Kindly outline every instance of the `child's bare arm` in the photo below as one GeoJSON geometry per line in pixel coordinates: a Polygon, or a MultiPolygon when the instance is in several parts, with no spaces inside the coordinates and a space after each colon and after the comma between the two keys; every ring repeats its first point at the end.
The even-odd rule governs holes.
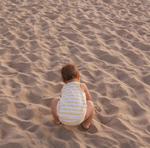
{"type": "Polygon", "coordinates": [[[82,83],[81,86],[82,89],[85,93],[87,101],[88,100],[92,100],[92,97],[88,89],[86,84],[84,83],[82,83]]]}

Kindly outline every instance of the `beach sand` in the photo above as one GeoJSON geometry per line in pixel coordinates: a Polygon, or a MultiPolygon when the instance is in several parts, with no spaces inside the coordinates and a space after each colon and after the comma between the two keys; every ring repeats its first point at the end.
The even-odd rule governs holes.
{"type": "Polygon", "coordinates": [[[1,0],[0,3],[0,148],[150,148],[150,0],[1,0]],[[61,125],[54,125],[50,107],[53,98],[58,98],[63,84],[60,73],[61,67],[70,62],[76,63],[81,73],[81,78],[88,86],[92,95],[95,106],[96,113],[94,118],[92,127],[87,131],[83,131],[80,127],[68,127],[61,125]]]}

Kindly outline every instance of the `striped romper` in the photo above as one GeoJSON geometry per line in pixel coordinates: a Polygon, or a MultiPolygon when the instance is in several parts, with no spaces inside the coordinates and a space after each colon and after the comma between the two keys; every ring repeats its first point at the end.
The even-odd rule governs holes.
{"type": "Polygon", "coordinates": [[[62,89],[60,101],[58,103],[57,110],[59,118],[59,119],[63,124],[70,125],[78,125],[84,121],[85,116],[87,108],[86,99],[85,93],[81,90],[80,83],[81,82],[74,81],[72,82],[70,82],[64,85],[62,89]]]}

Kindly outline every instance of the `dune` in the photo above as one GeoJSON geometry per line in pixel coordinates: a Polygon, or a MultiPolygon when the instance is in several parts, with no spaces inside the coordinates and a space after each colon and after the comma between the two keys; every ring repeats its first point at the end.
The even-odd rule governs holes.
{"type": "Polygon", "coordinates": [[[0,148],[150,148],[150,12],[150,0],[132,0],[35,0],[4,0],[0,2],[0,148]],[[91,128],[85,131],[79,127],[69,127],[62,125],[54,125],[50,106],[53,99],[59,97],[63,83],[61,79],[60,71],[61,67],[70,62],[77,65],[81,73],[81,80],[86,83],[92,95],[95,106],[96,113],[91,128]]]}

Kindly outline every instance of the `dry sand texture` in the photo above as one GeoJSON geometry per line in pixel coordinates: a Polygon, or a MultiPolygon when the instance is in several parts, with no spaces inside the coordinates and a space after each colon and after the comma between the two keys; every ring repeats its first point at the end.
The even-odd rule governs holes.
{"type": "Polygon", "coordinates": [[[102,148],[150,148],[150,0],[0,0],[0,148],[102,148]],[[64,64],[69,62],[75,62],[78,66],[82,74],[82,81],[86,82],[92,94],[96,110],[96,114],[94,120],[94,124],[90,130],[86,132],[82,131],[77,127],[70,128],[70,127],[57,126],[53,124],[50,106],[52,98],[58,97],[62,86],[60,75],[60,69],[64,64]]]}

